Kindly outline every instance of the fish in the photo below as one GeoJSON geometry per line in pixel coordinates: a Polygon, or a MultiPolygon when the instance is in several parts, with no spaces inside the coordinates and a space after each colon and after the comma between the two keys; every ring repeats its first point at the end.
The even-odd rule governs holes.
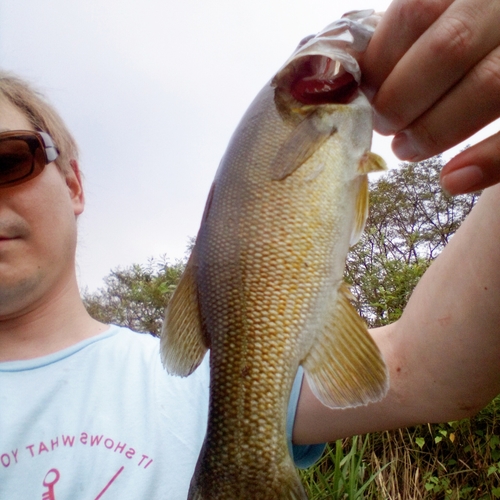
{"type": "Polygon", "coordinates": [[[167,306],[161,336],[162,361],[170,374],[190,376],[210,349],[210,395],[207,432],[190,485],[188,499],[251,500],[307,499],[287,446],[286,417],[291,388],[300,365],[315,396],[328,407],[351,407],[377,401],[385,396],[389,382],[385,361],[352,303],[352,293],[342,279],[349,247],[360,238],[368,213],[368,173],[385,169],[384,160],[370,151],[372,132],[372,107],[360,88],[360,70],[357,60],[371,37],[378,17],[371,11],[351,12],[312,37],[303,40],[291,57],[254,99],[231,138],[212,184],[195,244],[177,288],[167,306]]]}

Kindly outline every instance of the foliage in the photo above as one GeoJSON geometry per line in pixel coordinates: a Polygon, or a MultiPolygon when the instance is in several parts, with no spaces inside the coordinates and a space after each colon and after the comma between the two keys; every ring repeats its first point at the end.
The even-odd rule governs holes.
{"type": "MultiPolygon", "coordinates": [[[[414,287],[431,262],[442,250],[476,202],[477,194],[449,197],[440,188],[438,182],[439,172],[443,164],[442,159],[438,156],[419,163],[405,163],[371,185],[371,205],[366,229],[359,242],[348,255],[346,269],[346,278],[353,286],[353,291],[360,312],[371,327],[389,323],[399,318],[414,287]]],[[[143,332],[159,333],[164,309],[176,285],[184,267],[184,261],[169,264],[164,255],[158,259],[151,258],[146,265],[133,264],[129,268],[112,270],[105,280],[105,287],[94,293],[83,293],[84,302],[91,315],[100,321],[116,323],[143,332]]],[[[195,240],[190,240],[188,251],[193,245],[195,240]]]]}
{"type": "MultiPolygon", "coordinates": [[[[455,499],[500,499],[500,399],[496,399],[474,418],[442,424],[420,426],[340,440],[328,447],[324,456],[315,466],[300,473],[311,500],[359,499],[364,498],[385,500],[424,499],[450,500],[455,499]]],[[[419,163],[406,163],[372,184],[370,211],[366,229],[359,242],[348,255],[345,277],[351,284],[360,312],[371,326],[385,325],[399,318],[416,284],[433,259],[437,257],[477,201],[477,193],[450,198],[439,187],[438,178],[443,162],[439,156],[419,163]]],[[[150,260],[145,266],[135,264],[128,268],[112,270],[105,280],[105,287],[94,294],[84,294],[84,301],[91,315],[104,322],[124,325],[139,331],[159,334],[164,309],[182,273],[184,261],[170,265],[164,257],[150,260]]]]}
{"type": "Polygon", "coordinates": [[[328,445],[320,461],[310,469],[299,471],[303,481],[307,487],[309,500],[338,499],[348,498],[354,500],[363,499],[379,473],[383,470],[383,467],[374,472],[371,463],[366,459],[369,441],[369,434],[362,438],[358,436],[344,440],[338,440],[333,446],[328,445]]]}
{"type": "Polygon", "coordinates": [[[318,500],[356,499],[361,498],[383,500],[487,500],[500,498],[500,397],[494,400],[475,417],[453,422],[431,425],[421,425],[411,428],[359,436],[338,441],[328,448],[322,459],[312,468],[301,473],[310,499],[318,500]],[[340,477],[343,482],[343,488],[336,488],[335,477],[340,477]],[[341,460],[336,459],[339,447],[341,460]],[[354,488],[347,488],[354,483],[354,488]]]}
{"type": "Polygon", "coordinates": [[[360,313],[372,327],[391,323],[399,318],[414,287],[432,261],[442,250],[477,201],[477,193],[454,197],[447,196],[439,186],[439,173],[443,165],[442,157],[438,156],[418,163],[404,163],[371,185],[370,194],[370,211],[365,231],[359,242],[348,255],[346,270],[346,280],[353,285],[353,293],[356,298],[360,313]]]}
{"type": "Polygon", "coordinates": [[[159,335],[163,318],[163,312],[179,280],[184,268],[184,262],[169,263],[164,255],[158,259],[151,258],[146,265],[133,264],[129,268],[112,270],[104,280],[106,286],[95,293],[83,293],[83,300],[90,315],[103,323],[112,323],[128,327],[139,332],[148,332],[154,335],[159,335]]]}
{"type": "MultiPolygon", "coordinates": [[[[500,407],[500,399],[496,399],[474,418],[442,424],[420,426],[340,440],[335,443],[336,457],[350,457],[350,468],[333,456],[333,448],[329,446],[321,462],[302,475],[310,498],[330,500],[364,498],[385,500],[416,499],[485,499],[500,498],[500,429],[498,424],[500,407]]],[[[440,156],[418,163],[406,163],[371,185],[370,212],[366,229],[360,241],[348,255],[346,279],[352,284],[360,312],[372,327],[387,324],[398,319],[419,279],[448,242],[477,200],[477,193],[452,198],[443,193],[438,184],[439,171],[443,165],[440,156]]]]}

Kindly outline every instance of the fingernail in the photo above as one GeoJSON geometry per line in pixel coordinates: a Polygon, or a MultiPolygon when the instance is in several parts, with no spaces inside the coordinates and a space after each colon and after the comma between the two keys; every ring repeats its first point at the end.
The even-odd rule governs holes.
{"type": "Polygon", "coordinates": [[[451,195],[461,194],[474,190],[474,187],[479,185],[483,181],[484,177],[482,169],[478,166],[474,165],[470,165],[453,171],[443,176],[440,181],[442,187],[444,191],[451,195]]]}
{"type": "Polygon", "coordinates": [[[392,149],[396,156],[402,160],[412,161],[416,159],[420,156],[420,152],[413,141],[411,139],[407,131],[403,131],[396,134],[392,142],[392,149]]]}
{"type": "Polygon", "coordinates": [[[391,135],[396,132],[395,128],[391,125],[389,121],[380,115],[376,112],[374,112],[373,121],[373,126],[375,130],[379,133],[383,135],[391,135]]]}

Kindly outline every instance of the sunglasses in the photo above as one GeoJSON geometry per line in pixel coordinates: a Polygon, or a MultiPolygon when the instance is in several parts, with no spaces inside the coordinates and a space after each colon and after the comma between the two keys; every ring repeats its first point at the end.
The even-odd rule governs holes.
{"type": "Polygon", "coordinates": [[[11,187],[25,182],[34,178],[40,174],[48,163],[52,162],[57,158],[59,153],[51,137],[46,132],[39,132],[18,130],[16,131],[8,131],[0,133],[0,187],[11,187]]]}

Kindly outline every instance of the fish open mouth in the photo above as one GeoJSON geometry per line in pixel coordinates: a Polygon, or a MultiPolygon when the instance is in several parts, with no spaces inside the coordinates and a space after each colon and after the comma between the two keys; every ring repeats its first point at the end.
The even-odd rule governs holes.
{"type": "Polygon", "coordinates": [[[359,84],[361,80],[361,73],[358,61],[360,56],[365,50],[380,17],[371,10],[347,13],[343,18],[329,25],[316,35],[304,38],[292,55],[271,81],[271,85],[276,88],[275,99],[279,112],[283,115],[290,115],[290,110],[285,109],[288,105],[292,111],[300,102],[304,107],[328,104],[350,104],[359,94],[359,84]]]}
{"type": "Polygon", "coordinates": [[[346,71],[340,63],[324,56],[315,55],[299,59],[295,65],[293,78],[291,79],[290,90],[291,95],[298,101],[304,104],[314,105],[327,104],[347,104],[353,100],[356,96],[359,85],[353,75],[346,71]]]}

